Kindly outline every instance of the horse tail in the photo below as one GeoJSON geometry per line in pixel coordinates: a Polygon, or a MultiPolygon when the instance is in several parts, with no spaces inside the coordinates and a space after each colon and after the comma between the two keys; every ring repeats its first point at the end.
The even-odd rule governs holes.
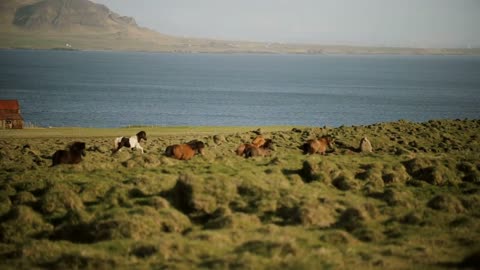
{"type": "Polygon", "coordinates": [[[247,147],[245,150],[244,154],[245,158],[248,158],[257,156],[261,153],[259,153],[259,149],[256,147],[247,147]]]}
{"type": "Polygon", "coordinates": [[[169,157],[171,157],[173,154],[174,147],[175,146],[171,145],[167,147],[165,151],[165,155],[169,157]]]}
{"type": "Polygon", "coordinates": [[[60,153],[61,152],[57,151],[52,155],[51,160],[52,158],[52,165],[49,167],[54,167],[56,165],[60,163],[58,161],[60,153]]]}
{"type": "Polygon", "coordinates": [[[310,145],[309,143],[305,143],[303,144],[298,148],[301,149],[303,152],[303,154],[307,154],[307,153],[309,149],[310,145]]]}

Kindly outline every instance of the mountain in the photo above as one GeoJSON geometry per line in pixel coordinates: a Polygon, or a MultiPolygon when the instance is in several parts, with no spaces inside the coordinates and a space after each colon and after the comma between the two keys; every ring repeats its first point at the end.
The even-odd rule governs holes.
{"type": "Polygon", "coordinates": [[[374,53],[403,54],[480,54],[480,49],[427,49],[405,48],[358,47],[350,46],[329,46],[305,44],[265,43],[258,42],[234,41],[178,37],[162,34],[138,25],[134,18],[123,16],[112,12],[108,7],[86,0],[0,0],[0,48],[7,49],[15,48],[28,49],[63,49],[96,50],[146,51],[165,52],[181,52],[185,53],[198,52],[245,53],[291,53],[314,54],[370,54],[374,53]]]}
{"type": "Polygon", "coordinates": [[[13,24],[22,28],[35,29],[53,29],[62,31],[80,28],[92,28],[92,30],[105,29],[115,30],[120,30],[130,27],[138,26],[133,18],[119,15],[109,10],[106,6],[83,0],[46,0],[32,4],[19,7],[15,13],[13,24]]]}
{"type": "Polygon", "coordinates": [[[13,21],[14,16],[16,11],[19,7],[32,4],[36,2],[38,2],[38,0],[3,0],[1,1],[0,2],[0,23],[3,27],[4,26],[11,24],[13,21]]]}
{"type": "Polygon", "coordinates": [[[86,0],[1,0],[0,5],[0,44],[0,48],[50,49],[55,48],[67,48],[85,50],[115,50],[158,51],[171,51],[176,44],[182,44],[184,39],[164,35],[137,25],[134,18],[119,15],[113,12],[105,6],[86,0]]]}

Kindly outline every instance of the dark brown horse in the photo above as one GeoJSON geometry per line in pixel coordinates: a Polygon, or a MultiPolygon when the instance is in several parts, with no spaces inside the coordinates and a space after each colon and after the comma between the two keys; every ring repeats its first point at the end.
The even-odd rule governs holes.
{"type": "Polygon", "coordinates": [[[82,156],[86,156],[86,151],[85,153],[86,145],[84,142],[74,142],[69,146],[69,150],[58,150],[53,154],[52,159],[52,167],[57,165],[60,164],[76,164],[81,162],[82,160],[82,156]]]}
{"type": "Polygon", "coordinates": [[[303,150],[304,154],[311,154],[320,153],[321,155],[325,155],[327,148],[333,149],[334,147],[334,139],[330,136],[324,136],[318,139],[310,139],[299,148],[303,150]]]}
{"type": "Polygon", "coordinates": [[[195,140],[193,140],[189,142],[184,144],[179,144],[168,146],[165,151],[166,156],[181,160],[188,160],[192,158],[197,154],[199,154],[203,155],[204,153],[205,144],[201,141],[195,140]]]}

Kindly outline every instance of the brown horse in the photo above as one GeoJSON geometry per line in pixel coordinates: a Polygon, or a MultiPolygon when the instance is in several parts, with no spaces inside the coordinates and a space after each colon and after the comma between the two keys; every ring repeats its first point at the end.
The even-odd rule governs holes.
{"type": "Polygon", "coordinates": [[[266,143],[266,139],[261,135],[258,135],[252,142],[252,144],[256,146],[257,147],[261,147],[266,143]]]}
{"type": "Polygon", "coordinates": [[[69,146],[69,150],[58,150],[53,154],[52,159],[52,167],[55,166],[59,164],[76,164],[81,162],[82,160],[82,156],[86,156],[85,147],[86,149],[86,144],[83,142],[74,142],[69,146]]]}
{"type": "Polygon", "coordinates": [[[271,153],[273,142],[271,139],[266,139],[262,145],[258,147],[257,145],[251,144],[247,145],[244,151],[244,155],[246,158],[259,156],[264,157],[270,155],[271,153]]]}
{"type": "Polygon", "coordinates": [[[310,139],[299,148],[303,150],[304,154],[311,154],[320,153],[321,155],[325,155],[327,148],[333,149],[334,147],[334,140],[332,137],[328,136],[324,136],[318,139],[310,139]]]}
{"type": "Polygon", "coordinates": [[[185,144],[179,144],[168,146],[165,151],[166,156],[181,160],[188,160],[192,158],[195,154],[199,154],[203,155],[204,153],[205,144],[201,141],[195,140],[193,140],[185,144]]]}
{"type": "Polygon", "coordinates": [[[252,142],[251,144],[242,144],[235,150],[236,154],[240,156],[244,155],[246,149],[253,147],[254,147],[258,148],[263,146],[266,142],[266,140],[262,135],[258,135],[252,142]]]}

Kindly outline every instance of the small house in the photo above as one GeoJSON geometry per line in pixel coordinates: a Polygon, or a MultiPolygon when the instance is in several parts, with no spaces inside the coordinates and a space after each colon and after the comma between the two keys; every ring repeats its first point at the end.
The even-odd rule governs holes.
{"type": "Polygon", "coordinates": [[[0,129],[22,129],[24,121],[20,113],[20,109],[18,100],[0,100],[0,129]]]}

